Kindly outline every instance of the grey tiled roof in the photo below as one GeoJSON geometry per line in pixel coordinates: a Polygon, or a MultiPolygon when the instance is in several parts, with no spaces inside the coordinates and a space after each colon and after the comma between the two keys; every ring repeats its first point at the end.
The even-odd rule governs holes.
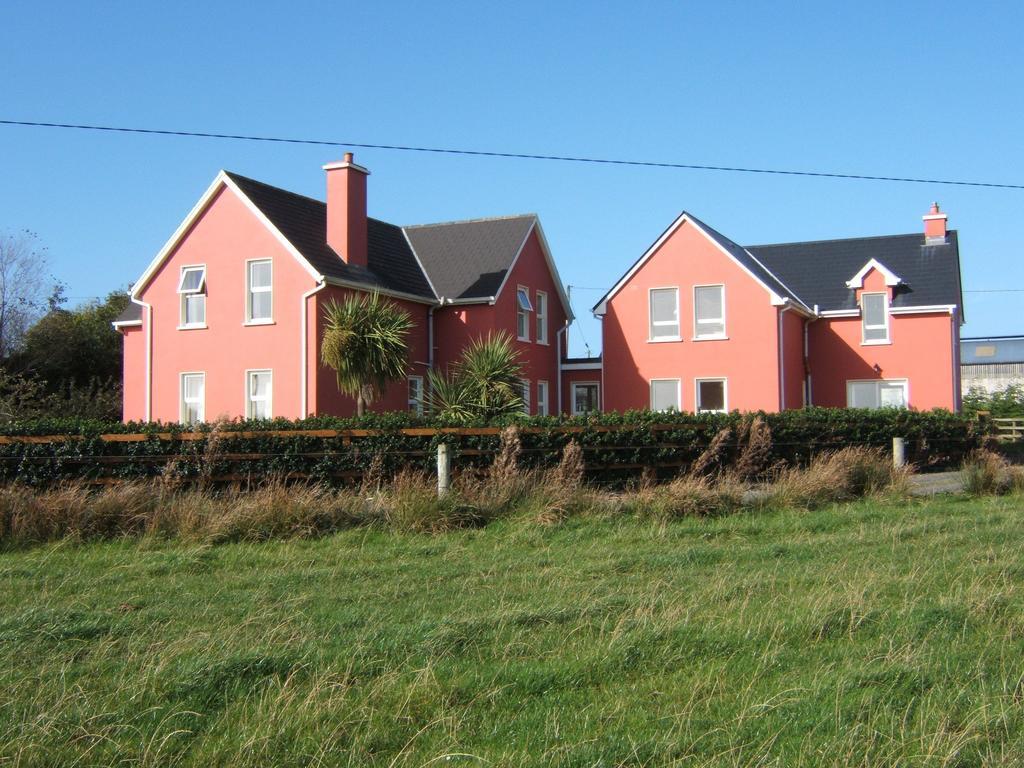
{"type": "Polygon", "coordinates": [[[142,316],[142,306],[131,301],[112,323],[116,324],[127,324],[141,322],[142,316]]]}
{"type": "Polygon", "coordinates": [[[485,299],[495,296],[536,218],[533,214],[517,216],[405,227],[404,230],[439,296],[449,299],[485,299]]]}
{"type": "Polygon", "coordinates": [[[897,275],[903,282],[896,289],[892,304],[894,308],[937,305],[955,305],[962,309],[957,231],[950,231],[944,244],[926,244],[923,233],[755,246],[747,246],[748,250],[784,281],[809,305],[818,304],[820,311],[857,309],[854,289],[847,288],[846,283],[869,261],[873,258],[897,275]]]}

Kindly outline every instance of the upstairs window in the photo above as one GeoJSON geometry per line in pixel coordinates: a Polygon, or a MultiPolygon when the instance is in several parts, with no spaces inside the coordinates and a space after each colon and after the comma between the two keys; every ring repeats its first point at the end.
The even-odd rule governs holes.
{"type": "Polygon", "coordinates": [[[200,328],[206,326],[206,266],[187,266],[182,267],[177,291],[181,298],[180,315],[180,326],[184,328],[200,328]]]}
{"type": "Polygon", "coordinates": [[[672,341],[680,339],[678,288],[656,288],[649,291],[649,341],[672,341]]]}
{"type": "Polygon", "coordinates": [[[889,328],[888,293],[863,293],[861,297],[862,329],[862,343],[869,344],[887,343],[890,341],[889,328]]]}
{"type": "Polygon", "coordinates": [[[517,338],[522,341],[530,341],[530,315],[534,310],[529,296],[529,292],[527,288],[519,286],[517,290],[517,338]]]}
{"type": "Polygon", "coordinates": [[[546,293],[541,291],[536,291],[536,341],[541,344],[548,344],[548,318],[547,316],[548,298],[546,293]]]}
{"type": "Polygon", "coordinates": [[[668,411],[673,410],[677,411],[681,409],[680,394],[680,379],[655,379],[650,382],[651,411],[668,411]]]}
{"type": "Polygon", "coordinates": [[[272,370],[255,370],[247,372],[246,399],[246,418],[251,419],[270,419],[272,415],[272,370]]]}
{"type": "Polygon", "coordinates": [[[725,318],[724,285],[711,285],[709,286],[695,286],[694,291],[694,339],[700,339],[725,338],[725,318]]]}
{"type": "Polygon", "coordinates": [[[180,422],[186,424],[196,424],[204,421],[205,415],[205,373],[182,373],[180,377],[180,422]]]}
{"type": "Polygon", "coordinates": [[[272,322],[273,297],[272,290],[272,263],[270,259],[264,260],[247,261],[247,289],[246,322],[257,324],[272,322]]]}
{"type": "Polygon", "coordinates": [[[412,376],[408,378],[408,410],[420,415],[423,413],[423,391],[424,381],[422,376],[412,376]]]}

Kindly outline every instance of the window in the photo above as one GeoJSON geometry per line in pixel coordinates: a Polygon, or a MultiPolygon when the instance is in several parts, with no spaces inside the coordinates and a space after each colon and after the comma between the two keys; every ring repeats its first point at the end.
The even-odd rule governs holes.
{"type": "Polygon", "coordinates": [[[246,373],[246,417],[250,419],[272,419],[272,370],[253,370],[246,373]]]}
{"type": "Polygon", "coordinates": [[[530,313],[533,312],[533,307],[530,301],[528,289],[521,286],[517,288],[517,339],[524,341],[530,341],[530,313]]]}
{"type": "Polygon", "coordinates": [[[599,397],[599,384],[596,382],[574,382],[572,385],[572,411],[573,415],[584,415],[597,412],[600,408],[599,397]]]}
{"type": "Polygon", "coordinates": [[[847,406],[853,408],[874,408],[893,407],[904,408],[908,406],[908,382],[904,380],[878,380],[856,381],[847,381],[847,406]]]}
{"type": "Polygon", "coordinates": [[[181,297],[180,320],[180,328],[196,328],[206,327],[206,281],[206,269],[204,265],[182,267],[177,291],[181,297]]]}
{"type": "Polygon", "coordinates": [[[537,290],[536,295],[536,342],[543,344],[548,344],[547,311],[548,302],[546,293],[537,290]]]}
{"type": "Polygon", "coordinates": [[[727,412],[726,379],[697,379],[696,384],[696,412],[727,412]]]}
{"type": "Polygon", "coordinates": [[[678,288],[656,288],[649,291],[649,318],[650,322],[649,337],[650,341],[679,340],[680,336],[678,302],[678,288]]]}
{"type": "Polygon", "coordinates": [[[205,373],[182,373],[180,377],[180,423],[193,424],[203,422],[205,417],[205,373]]]}
{"type": "Polygon", "coordinates": [[[655,379],[650,381],[651,411],[681,410],[680,385],[680,379],[655,379]]]}
{"type": "Polygon", "coordinates": [[[246,322],[255,324],[268,323],[272,322],[272,263],[270,259],[264,260],[247,261],[247,283],[246,322]]]}
{"type": "Polygon", "coordinates": [[[423,377],[419,376],[412,376],[408,378],[408,409],[418,414],[422,415],[423,411],[423,377]]]}
{"type": "Polygon", "coordinates": [[[531,392],[530,381],[524,379],[520,381],[520,396],[522,400],[522,406],[523,412],[528,416],[531,412],[531,402],[530,398],[531,392]]]}
{"type": "Polygon", "coordinates": [[[888,302],[888,293],[863,293],[861,297],[862,327],[862,344],[889,343],[888,302]]]}
{"type": "Polygon", "coordinates": [[[702,339],[725,338],[725,316],[724,285],[712,285],[710,286],[694,286],[694,339],[702,339]]]}
{"type": "Polygon", "coordinates": [[[537,382],[537,415],[544,416],[549,415],[548,392],[548,382],[541,380],[537,382]]]}

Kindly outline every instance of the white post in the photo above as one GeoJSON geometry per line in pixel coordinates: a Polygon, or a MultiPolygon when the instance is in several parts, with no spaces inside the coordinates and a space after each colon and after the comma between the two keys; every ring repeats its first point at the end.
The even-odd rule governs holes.
{"type": "Polygon", "coordinates": [[[893,465],[898,468],[904,466],[906,462],[905,457],[905,440],[901,437],[893,437],[892,442],[893,465]]]}
{"type": "Polygon", "coordinates": [[[441,497],[447,493],[450,487],[450,455],[448,445],[444,443],[439,443],[437,449],[437,460],[438,496],[441,497]]]}

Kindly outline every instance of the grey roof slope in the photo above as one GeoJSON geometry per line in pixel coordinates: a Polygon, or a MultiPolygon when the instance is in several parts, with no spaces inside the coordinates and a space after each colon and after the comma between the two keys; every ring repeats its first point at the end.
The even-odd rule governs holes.
{"type": "Polygon", "coordinates": [[[449,299],[488,299],[495,296],[536,219],[534,214],[516,216],[413,226],[406,226],[404,230],[439,296],[449,299]]]}
{"type": "Polygon", "coordinates": [[[368,217],[368,263],[366,268],[347,264],[326,243],[326,203],[291,192],[234,173],[224,172],[320,274],[432,300],[436,298],[399,226],[368,217]]]}
{"type": "Polygon", "coordinates": [[[923,233],[752,246],[746,248],[792,288],[809,305],[818,304],[821,311],[856,309],[855,291],[845,285],[872,257],[895,273],[903,282],[896,290],[892,304],[894,308],[936,305],[955,305],[962,310],[961,288],[957,231],[949,231],[946,243],[926,244],[923,233]]]}
{"type": "Polygon", "coordinates": [[[113,322],[114,325],[123,324],[129,324],[141,322],[142,316],[142,306],[133,302],[129,302],[125,309],[117,316],[113,322]]]}

